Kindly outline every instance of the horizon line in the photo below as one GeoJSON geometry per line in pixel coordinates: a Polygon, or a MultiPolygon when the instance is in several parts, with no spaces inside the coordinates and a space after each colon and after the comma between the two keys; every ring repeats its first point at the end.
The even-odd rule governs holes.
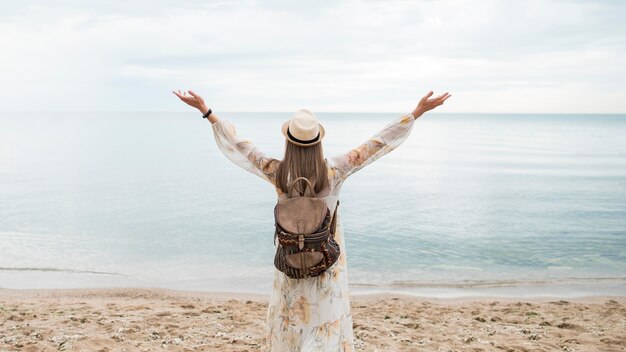
{"type": "MultiPolygon", "coordinates": [[[[79,110],[0,110],[0,113],[199,113],[194,111],[166,110],[79,110]]],[[[535,114],[558,115],[626,115],[626,112],[540,112],[442,112],[428,112],[429,115],[436,114],[501,114],[520,115],[535,114]]],[[[316,111],[316,113],[352,114],[362,114],[399,113],[401,114],[405,112],[393,111],[316,111]]],[[[236,110],[220,110],[220,113],[293,113],[293,111],[254,111],[250,110],[246,111],[236,110]]]]}

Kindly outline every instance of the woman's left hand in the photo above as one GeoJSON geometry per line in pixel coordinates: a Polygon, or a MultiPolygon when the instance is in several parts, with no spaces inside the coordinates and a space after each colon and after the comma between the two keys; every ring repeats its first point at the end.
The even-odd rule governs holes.
{"type": "Polygon", "coordinates": [[[189,105],[199,110],[204,115],[208,110],[206,106],[204,101],[201,96],[190,90],[188,91],[189,95],[188,96],[187,91],[181,92],[179,89],[178,92],[174,91],[172,92],[176,95],[184,102],[189,105]]]}

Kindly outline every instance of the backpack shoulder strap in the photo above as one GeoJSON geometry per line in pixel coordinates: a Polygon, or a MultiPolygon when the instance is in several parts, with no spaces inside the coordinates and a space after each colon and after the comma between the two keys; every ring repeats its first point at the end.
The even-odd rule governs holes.
{"type": "Polygon", "coordinates": [[[337,200],[337,202],[332,218],[330,227],[332,232],[330,232],[334,235],[336,231],[336,217],[337,211],[339,204],[339,200],[337,200]]]}

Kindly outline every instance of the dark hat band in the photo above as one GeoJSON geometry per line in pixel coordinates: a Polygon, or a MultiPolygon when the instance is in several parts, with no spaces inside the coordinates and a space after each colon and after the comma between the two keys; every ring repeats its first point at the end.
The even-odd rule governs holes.
{"type": "Polygon", "coordinates": [[[320,137],[320,132],[318,132],[317,136],[314,138],[310,140],[302,140],[295,138],[290,132],[288,127],[287,129],[287,134],[290,139],[296,142],[304,144],[309,144],[314,143],[318,141],[320,137]]]}

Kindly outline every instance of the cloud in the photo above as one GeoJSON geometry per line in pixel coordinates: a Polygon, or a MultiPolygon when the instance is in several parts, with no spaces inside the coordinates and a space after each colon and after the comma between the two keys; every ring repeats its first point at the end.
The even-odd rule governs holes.
{"type": "Polygon", "coordinates": [[[5,84],[0,89],[0,110],[77,110],[184,111],[184,107],[170,91],[174,89],[194,89],[220,111],[292,111],[304,106],[321,111],[408,111],[427,90],[450,91],[454,95],[440,111],[461,112],[626,112],[626,38],[626,25],[618,17],[626,8],[622,2],[546,1],[509,2],[503,1],[350,1],[305,3],[282,1],[188,1],[175,4],[163,1],[90,2],[58,1],[49,4],[33,1],[7,2],[0,5],[0,73],[5,84]]]}

